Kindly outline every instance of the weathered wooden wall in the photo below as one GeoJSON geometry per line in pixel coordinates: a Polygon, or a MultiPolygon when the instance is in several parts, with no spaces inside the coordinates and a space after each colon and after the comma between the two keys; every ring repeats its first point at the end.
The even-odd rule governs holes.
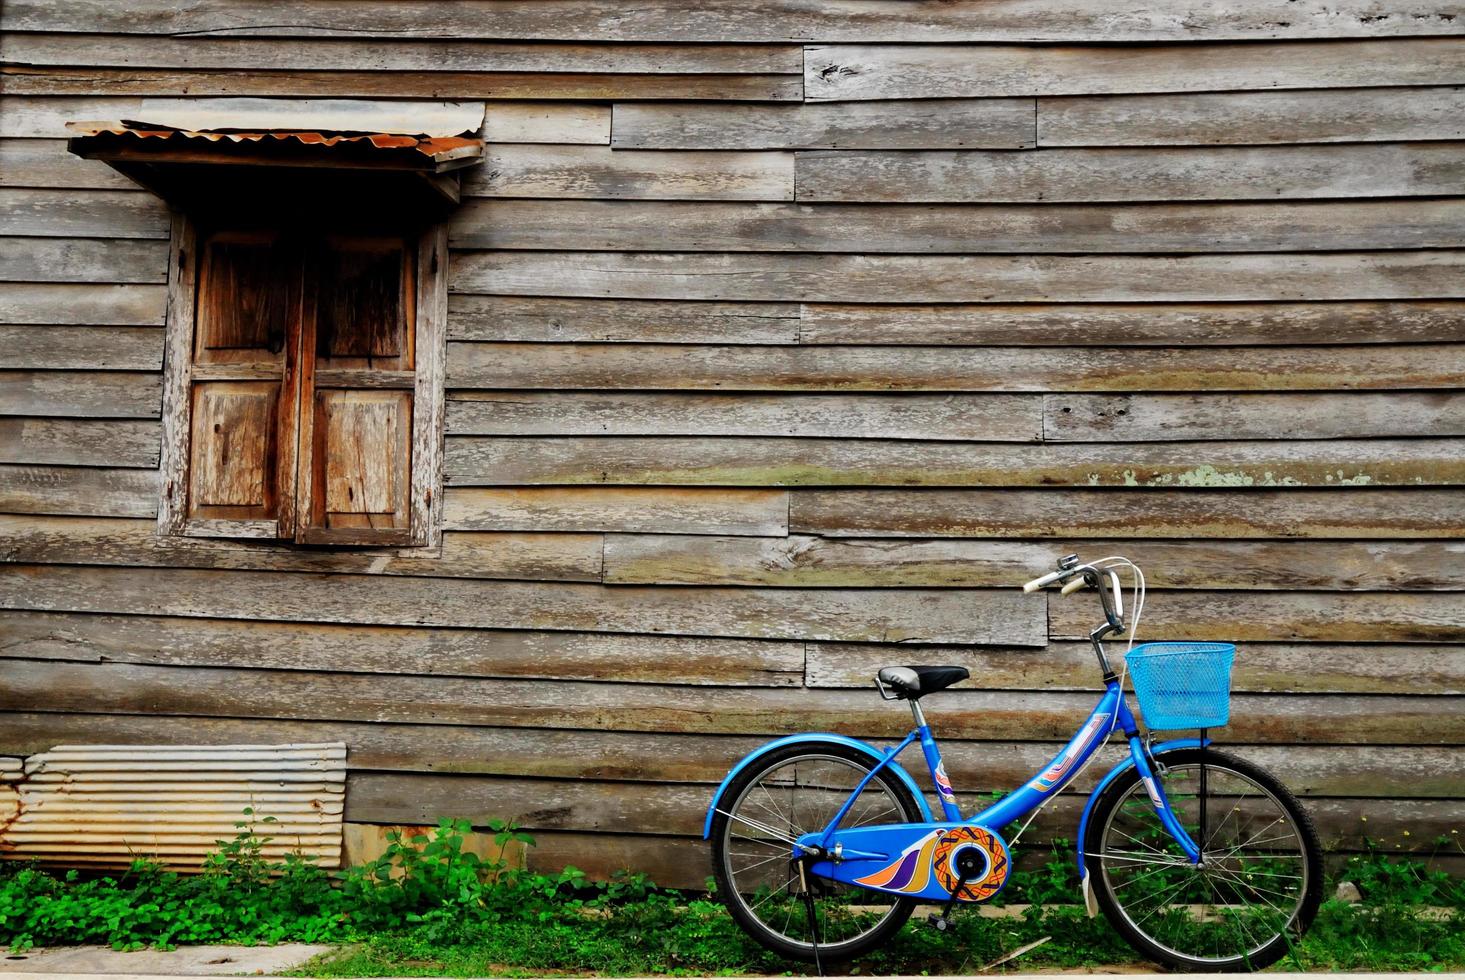
{"type": "MultiPolygon", "coordinates": [[[[512,817],[538,833],[540,862],[645,869],[669,884],[700,884],[708,868],[697,832],[712,787],[733,760],[769,735],[813,727],[889,737],[907,718],[867,686],[877,665],[917,660],[973,664],[972,688],[932,700],[957,785],[973,794],[1011,785],[1041,762],[1084,710],[1093,671],[1080,642],[1091,608],[1012,590],[1063,552],[1132,554],[1151,572],[1147,636],[1242,639],[1231,740],[1306,793],[1332,845],[1425,846],[1465,816],[1465,8],[1434,0],[1395,10],[1364,0],[1109,5],[1038,0],[708,0],[692,5],[546,0],[57,3],[10,0],[3,12],[0,162],[0,488],[0,755],[66,742],[349,742],[349,822],[512,817]],[[446,525],[442,557],[389,557],[154,537],[168,220],[162,205],[103,166],[66,156],[65,120],[126,117],[141,97],[183,95],[487,98],[490,161],[471,175],[452,230],[446,525]]],[[[1076,798],[1054,807],[1038,835],[1071,835],[1076,798]]]]}

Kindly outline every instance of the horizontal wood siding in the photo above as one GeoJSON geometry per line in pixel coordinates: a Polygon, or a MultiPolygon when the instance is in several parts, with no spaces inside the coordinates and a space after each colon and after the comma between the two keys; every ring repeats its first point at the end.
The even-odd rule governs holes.
{"type": "MultiPolygon", "coordinates": [[[[727,767],[773,735],[821,728],[873,739],[901,734],[907,716],[869,689],[880,665],[965,663],[974,679],[927,703],[964,802],[1015,785],[1050,758],[1092,702],[1091,599],[1025,596],[1013,588],[1064,553],[1132,555],[1150,575],[1143,637],[1239,640],[1232,725],[1221,736],[1295,787],[1338,852],[1376,840],[1422,850],[1465,817],[1465,313],[1465,9],[1436,0],[1393,11],[1372,0],[1242,0],[1108,8],[1040,0],[704,0],[696,5],[595,0],[343,0],[86,3],[10,0],[0,13],[0,755],[31,754],[61,743],[348,743],[347,821],[390,824],[511,817],[536,834],[538,866],[647,870],[666,884],[701,887],[707,866],[700,819],[727,767]],[[166,205],[107,167],[66,152],[66,121],[137,119],[147,98],[219,96],[486,99],[486,163],[463,172],[463,203],[450,218],[443,533],[431,550],[309,548],[156,534],[170,220],[166,205]]],[[[1030,841],[1071,838],[1081,797],[1068,793],[1032,828],[1030,841]]]]}

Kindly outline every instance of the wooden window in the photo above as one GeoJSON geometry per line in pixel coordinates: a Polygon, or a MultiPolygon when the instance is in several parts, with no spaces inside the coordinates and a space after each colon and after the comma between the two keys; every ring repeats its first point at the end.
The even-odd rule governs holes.
{"type": "Polygon", "coordinates": [[[384,231],[351,235],[201,226],[183,217],[175,218],[169,304],[160,531],[167,534],[284,539],[310,545],[421,545],[436,543],[440,480],[446,244],[442,227],[418,234],[384,231]]]}

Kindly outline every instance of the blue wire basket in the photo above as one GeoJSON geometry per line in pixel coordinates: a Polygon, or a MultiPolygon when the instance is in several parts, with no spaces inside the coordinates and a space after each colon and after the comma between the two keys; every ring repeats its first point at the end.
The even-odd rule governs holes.
{"type": "Polygon", "coordinates": [[[1158,730],[1215,728],[1226,725],[1229,719],[1230,678],[1235,652],[1234,644],[1216,643],[1155,642],[1137,645],[1127,654],[1128,671],[1147,727],[1158,730]]]}

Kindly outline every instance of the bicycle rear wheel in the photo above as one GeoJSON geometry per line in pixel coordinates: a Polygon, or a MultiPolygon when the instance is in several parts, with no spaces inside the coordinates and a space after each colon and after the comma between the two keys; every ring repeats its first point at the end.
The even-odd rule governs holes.
{"type": "Polygon", "coordinates": [[[1292,794],[1265,769],[1213,749],[1205,750],[1205,828],[1201,827],[1200,749],[1182,749],[1160,754],[1164,792],[1181,824],[1201,848],[1203,860],[1197,867],[1162,827],[1139,774],[1131,769],[1110,785],[1095,803],[1085,841],[1087,868],[1095,896],[1109,921],[1141,953],[1172,968],[1193,972],[1259,970],[1279,960],[1312,921],[1320,904],[1322,887],[1321,849],[1311,820],[1292,794]]]}
{"type": "MultiPolygon", "coordinates": [[[[714,870],[718,892],[735,920],[757,943],[786,957],[810,962],[814,958],[804,894],[797,865],[791,858],[792,844],[802,834],[824,829],[875,763],[867,755],[837,743],[807,742],[777,750],[752,765],[728,786],[713,820],[711,836],[714,870]]],[[[814,897],[820,959],[826,963],[851,959],[879,945],[907,921],[915,902],[808,875],[807,882],[814,897]]],[[[863,790],[839,826],[847,828],[865,825],[919,822],[924,818],[911,791],[887,769],[880,772],[863,790]]]]}

